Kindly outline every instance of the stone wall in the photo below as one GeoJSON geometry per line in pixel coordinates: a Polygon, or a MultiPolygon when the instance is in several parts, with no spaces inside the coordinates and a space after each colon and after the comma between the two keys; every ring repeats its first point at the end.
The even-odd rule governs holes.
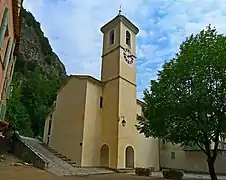
{"type": "Polygon", "coordinates": [[[35,167],[42,169],[46,169],[48,165],[48,162],[43,158],[28,145],[22,140],[18,134],[15,134],[13,137],[13,142],[12,151],[14,155],[15,155],[22,160],[28,163],[32,163],[35,167]]]}
{"type": "MultiPolygon", "coordinates": [[[[209,172],[205,154],[201,151],[185,151],[178,149],[174,148],[176,149],[166,150],[161,150],[160,156],[160,160],[161,168],[171,169],[178,169],[183,170],[188,172],[207,173],[209,172]],[[172,152],[174,153],[174,157],[172,157],[172,152]]],[[[221,174],[226,174],[226,152],[221,150],[218,154],[217,159],[215,163],[215,167],[216,173],[221,174]]]]}

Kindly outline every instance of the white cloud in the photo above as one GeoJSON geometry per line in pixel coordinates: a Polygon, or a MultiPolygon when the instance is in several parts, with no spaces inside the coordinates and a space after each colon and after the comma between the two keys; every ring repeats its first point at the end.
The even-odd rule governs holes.
{"type": "Polygon", "coordinates": [[[24,3],[25,8],[31,11],[40,22],[45,33],[49,39],[53,48],[64,63],[69,74],[75,74],[79,73],[92,75],[99,78],[100,76],[101,51],[102,43],[102,35],[99,30],[101,26],[113,18],[117,14],[120,4],[123,4],[123,13],[140,28],[140,32],[137,43],[137,55],[140,59],[137,60],[137,71],[138,97],[141,97],[141,93],[144,88],[148,86],[150,79],[156,78],[156,71],[165,59],[169,59],[177,50],[181,42],[192,33],[196,33],[210,24],[214,25],[220,32],[226,32],[226,15],[225,11],[226,7],[226,0],[201,0],[197,1],[193,0],[116,0],[112,1],[100,0],[93,1],[87,0],[80,1],[76,0],[25,0],[24,3]]]}

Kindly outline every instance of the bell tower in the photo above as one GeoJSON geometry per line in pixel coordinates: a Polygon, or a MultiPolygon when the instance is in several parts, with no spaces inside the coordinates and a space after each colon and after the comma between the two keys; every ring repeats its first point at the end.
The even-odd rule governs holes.
{"type": "Polygon", "coordinates": [[[103,108],[102,112],[101,141],[101,147],[108,147],[109,156],[104,160],[104,155],[100,154],[100,165],[107,166],[117,169],[126,168],[128,165],[126,158],[126,151],[127,147],[130,147],[130,151],[133,157],[130,157],[130,167],[135,166],[135,149],[136,147],[135,138],[138,132],[135,127],[136,121],[136,48],[136,35],[140,30],[124,16],[119,13],[117,16],[101,28],[101,32],[103,33],[102,67],[101,74],[101,80],[104,84],[103,91],[103,108]]]}
{"type": "Polygon", "coordinates": [[[100,29],[103,34],[103,42],[102,59],[102,63],[101,80],[105,82],[110,80],[118,76],[126,78],[132,82],[132,83],[136,84],[136,35],[140,30],[134,25],[123,15],[119,14],[119,15],[105,25],[100,29]]]}

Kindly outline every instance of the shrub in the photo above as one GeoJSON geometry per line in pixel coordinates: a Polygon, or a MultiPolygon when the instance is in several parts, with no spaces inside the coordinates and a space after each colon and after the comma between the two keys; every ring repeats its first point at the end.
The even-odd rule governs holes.
{"type": "Polygon", "coordinates": [[[136,168],[135,169],[135,174],[139,176],[150,176],[151,174],[151,169],[147,168],[144,168],[138,167],[136,168]]]}
{"type": "Polygon", "coordinates": [[[164,178],[169,179],[178,180],[182,180],[184,174],[183,171],[175,170],[171,169],[169,170],[164,170],[162,171],[163,175],[164,178]]]}

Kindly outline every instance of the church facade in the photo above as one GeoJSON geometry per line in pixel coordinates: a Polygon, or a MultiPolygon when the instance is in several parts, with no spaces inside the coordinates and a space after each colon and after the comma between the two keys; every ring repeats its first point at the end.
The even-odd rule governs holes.
{"type": "MultiPolygon", "coordinates": [[[[163,142],[162,140],[150,138],[145,138],[143,134],[139,134],[135,126],[138,122],[137,117],[142,115],[142,106],[143,102],[137,99],[136,94],[136,36],[139,31],[137,27],[124,16],[120,14],[101,28],[103,35],[102,63],[101,74],[101,80],[95,79],[94,77],[82,75],[71,75],[59,90],[57,95],[57,99],[52,110],[46,118],[43,141],[47,145],[69,158],[78,165],[84,167],[88,166],[93,167],[99,166],[117,169],[140,167],[150,168],[151,167],[158,171],[161,168],[170,168],[183,169],[189,171],[209,172],[204,154],[196,149],[190,149],[186,150],[178,146],[174,146],[170,143],[163,142]]],[[[218,158],[216,165],[217,172],[225,172],[223,168],[226,162],[226,158],[223,155],[218,158]]]]}
{"type": "Polygon", "coordinates": [[[82,166],[105,166],[116,169],[127,168],[132,168],[138,166],[152,167],[159,168],[158,145],[158,140],[144,138],[144,136],[139,134],[135,126],[138,122],[136,117],[142,115],[141,106],[142,102],[136,99],[136,36],[138,32],[138,28],[122,15],[118,15],[100,29],[103,34],[102,66],[101,75],[101,81],[89,76],[75,75],[71,75],[66,82],[61,88],[58,93],[55,107],[46,121],[44,137],[44,142],[50,146],[82,166]]]}

